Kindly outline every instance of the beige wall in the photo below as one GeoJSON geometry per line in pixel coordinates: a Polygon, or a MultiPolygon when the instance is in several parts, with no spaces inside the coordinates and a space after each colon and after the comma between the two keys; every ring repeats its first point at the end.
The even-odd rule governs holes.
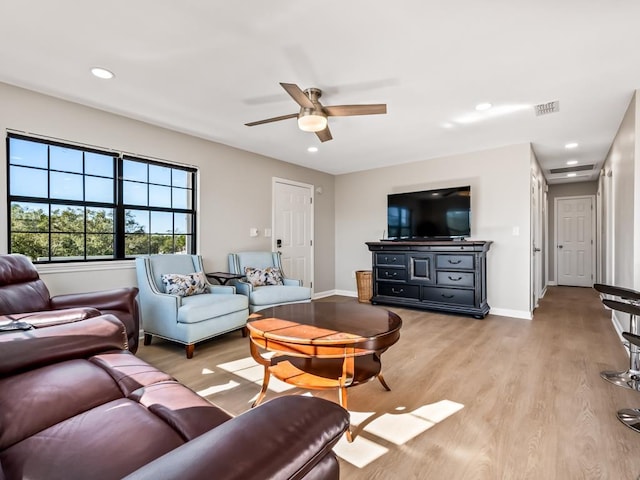
{"type": "Polygon", "coordinates": [[[530,248],[530,185],[532,154],[530,144],[526,143],[501,148],[342,175],[336,177],[336,290],[353,292],[356,286],[353,274],[355,270],[371,268],[371,256],[364,242],[380,240],[386,228],[386,194],[451,186],[472,185],[472,239],[494,241],[488,255],[488,301],[493,313],[529,318],[530,248]]]}
{"type": "MultiPolygon", "coordinates": [[[[227,270],[226,254],[233,251],[271,249],[271,238],[249,236],[249,227],[271,227],[272,218],[271,201],[272,177],[278,177],[322,187],[323,193],[315,196],[315,243],[314,287],[316,293],[334,290],[334,176],[290,164],[98,110],[0,83],[0,132],[12,129],[105,148],[196,166],[199,170],[199,251],[203,256],[206,270],[227,270]]],[[[118,262],[108,266],[81,266],[78,271],[71,272],[59,266],[42,269],[43,277],[54,294],[75,291],[86,291],[125,285],[135,285],[135,274],[130,262],[118,262]]],[[[0,170],[0,213],[6,219],[6,167],[0,170]]],[[[3,219],[0,223],[0,252],[7,252],[7,223],[3,219]]],[[[0,145],[0,158],[6,159],[6,145],[3,140],[0,145]]]]}
{"type": "Polygon", "coordinates": [[[594,199],[598,189],[598,181],[592,182],[581,182],[562,184],[553,184],[549,185],[548,190],[549,234],[549,258],[548,281],[552,283],[556,282],[555,273],[555,268],[557,248],[554,243],[555,235],[555,198],[576,196],[593,195],[594,199]]]}
{"type": "Polygon", "coordinates": [[[612,264],[612,283],[619,286],[640,289],[640,280],[634,278],[639,268],[640,254],[639,248],[640,235],[636,236],[636,230],[640,224],[636,212],[640,212],[637,202],[640,189],[640,182],[636,181],[638,159],[636,152],[638,145],[638,133],[637,126],[638,106],[636,93],[633,97],[622,121],[605,162],[604,169],[606,177],[610,183],[611,193],[611,204],[609,210],[613,224],[611,246],[613,253],[612,264]]]}
{"type": "MultiPolygon", "coordinates": [[[[640,291],[640,134],[638,127],[640,120],[640,106],[638,102],[638,91],[636,91],[623,118],[606,159],[601,180],[599,193],[603,203],[603,224],[601,228],[606,250],[603,255],[605,273],[604,282],[640,291]]],[[[628,319],[626,314],[615,315],[618,330],[628,330],[628,319]]]]}

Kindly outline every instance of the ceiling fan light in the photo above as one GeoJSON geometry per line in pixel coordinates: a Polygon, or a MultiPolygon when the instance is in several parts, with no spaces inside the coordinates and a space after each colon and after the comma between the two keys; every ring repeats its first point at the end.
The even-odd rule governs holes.
{"type": "Polygon", "coordinates": [[[303,113],[298,118],[298,125],[301,130],[308,132],[316,132],[324,130],[327,126],[327,117],[323,115],[319,115],[314,113],[303,113]]]}

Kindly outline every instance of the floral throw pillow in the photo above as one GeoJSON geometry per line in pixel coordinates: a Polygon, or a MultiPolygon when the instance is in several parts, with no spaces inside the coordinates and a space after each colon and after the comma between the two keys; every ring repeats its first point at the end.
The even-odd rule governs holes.
{"type": "Polygon", "coordinates": [[[183,297],[205,293],[207,290],[207,281],[203,272],[197,272],[190,274],[162,274],[162,281],[165,287],[165,293],[183,297]]]}
{"type": "Polygon", "coordinates": [[[250,267],[245,267],[245,274],[248,282],[252,284],[252,286],[277,285],[283,285],[282,274],[279,268],[269,267],[261,269],[250,267]]]}

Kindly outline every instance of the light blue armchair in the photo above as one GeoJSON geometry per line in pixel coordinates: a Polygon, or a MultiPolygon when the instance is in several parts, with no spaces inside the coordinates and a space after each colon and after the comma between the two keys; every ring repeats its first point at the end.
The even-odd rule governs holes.
{"type": "Polygon", "coordinates": [[[186,296],[165,293],[166,287],[162,279],[163,274],[175,274],[186,275],[204,271],[201,255],[172,254],[168,255],[154,255],[136,258],[136,270],[139,292],[140,314],[144,335],[144,344],[149,345],[153,335],[186,345],[186,358],[192,358],[196,343],[241,328],[244,336],[248,314],[248,301],[246,296],[237,294],[234,286],[216,286],[206,283],[203,287],[205,293],[186,296]]]}
{"type": "MultiPolygon", "coordinates": [[[[236,281],[235,285],[238,292],[248,297],[250,313],[281,304],[311,302],[311,288],[303,287],[301,280],[285,278],[283,272],[282,285],[269,285],[255,286],[244,279],[236,281]]],[[[245,268],[265,269],[269,267],[278,269],[282,272],[282,266],[279,252],[241,252],[228,254],[229,272],[237,274],[245,275],[245,268]]]]}

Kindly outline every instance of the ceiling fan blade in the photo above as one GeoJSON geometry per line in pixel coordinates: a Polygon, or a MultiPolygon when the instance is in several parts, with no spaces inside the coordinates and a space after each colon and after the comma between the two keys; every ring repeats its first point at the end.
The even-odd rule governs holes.
{"type": "Polygon", "coordinates": [[[332,140],[332,136],[328,126],[326,128],[320,131],[316,132],[317,137],[319,138],[321,142],[332,140]]]}
{"type": "Polygon", "coordinates": [[[370,104],[366,105],[349,105],[327,106],[323,107],[324,112],[329,116],[350,116],[359,115],[382,114],[386,114],[387,112],[386,104],[370,104]]]}
{"type": "Polygon", "coordinates": [[[247,123],[244,125],[249,126],[253,126],[268,123],[294,118],[298,117],[298,113],[292,113],[294,114],[282,115],[284,116],[275,117],[263,120],[247,123]]]}
{"type": "Polygon", "coordinates": [[[297,104],[304,108],[309,108],[314,109],[315,105],[311,101],[307,95],[295,84],[285,83],[280,83],[280,84],[294,100],[297,104]]]}

